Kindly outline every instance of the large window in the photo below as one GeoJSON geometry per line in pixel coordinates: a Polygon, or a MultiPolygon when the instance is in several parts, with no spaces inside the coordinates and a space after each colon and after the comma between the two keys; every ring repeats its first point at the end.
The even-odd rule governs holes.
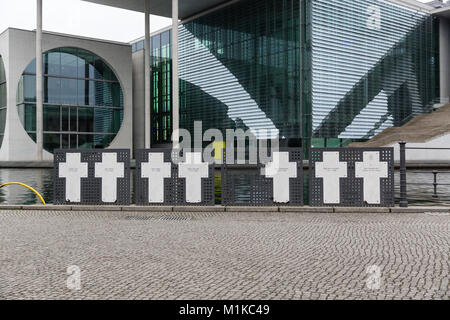
{"type": "Polygon", "coordinates": [[[1,147],[3,140],[5,128],[6,121],[7,103],[6,79],[5,70],[2,58],[0,55],[0,147],[1,147]]]}
{"type": "MultiPolygon", "coordinates": [[[[152,107],[151,112],[151,124],[152,130],[151,134],[152,140],[152,144],[171,143],[172,125],[172,70],[171,29],[151,37],[151,68],[152,66],[151,76],[152,80],[151,85],[151,103],[152,107]]],[[[142,40],[132,44],[132,52],[136,52],[144,49],[144,41],[142,40]]]]}
{"type": "MultiPolygon", "coordinates": [[[[44,74],[43,87],[44,117],[43,121],[44,131],[44,149],[50,152],[59,148],[77,148],[81,149],[106,148],[112,142],[120,128],[123,118],[123,93],[119,82],[114,73],[101,58],[85,50],[76,48],[60,48],[43,53],[43,70],[44,74]]],[[[32,139],[36,141],[36,64],[34,60],[26,68],[19,83],[17,102],[19,116],[26,131],[32,139]]]]}
{"type": "Polygon", "coordinates": [[[152,109],[152,144],[163,143],[171,143],[172,125],[171,113],[172,107],[171,91],[172,83],[172,74],[171,69],[172,65],[171,54],[171,31],[169,30],[155,36],[151,39],[152,69],[152,89],[151,93],[152,109]]]}

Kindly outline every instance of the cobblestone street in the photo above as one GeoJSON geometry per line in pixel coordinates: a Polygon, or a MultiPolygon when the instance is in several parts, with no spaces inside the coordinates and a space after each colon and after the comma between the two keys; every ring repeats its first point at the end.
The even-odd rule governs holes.
{"type": "Polygon", "coordinates": [[[407,214],[329,213],[179,213],[16,211],[0,211],[0,299],[427,299],[449,299],[450,216],[445,214],[411,213],[407,214]],[[67,267],[77,265],[81,270],[81,291],[72,291],[67,288],[67,267]],[[368,280],[373,274],[367,272],[368,268],[375,265],[381,268],[380,289],[373,288],[368,280]]]}

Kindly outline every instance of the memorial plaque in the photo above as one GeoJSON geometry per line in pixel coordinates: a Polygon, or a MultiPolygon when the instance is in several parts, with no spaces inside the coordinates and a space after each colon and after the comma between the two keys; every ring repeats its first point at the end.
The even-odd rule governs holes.
{"type": "Polygon", "coordinates": [[[76,205],[80,204],[95,205],[105,204],[118,205],[126,205],[130,204],[130,150],[114,150],[56,150],[54,153],[54,204],[72,204],[76,205]]]}
{"type": "Polygon", "coordinates": [[[385,161],[381,162],[380,159],[380,152],[376,151],[368,152],[363,152],[363,161],[355,163],[355,178],[361,178],[365,181],[363,182],[364,194],[364,201],[370,204],[381,204],[381,178],[389,178],[388,166],[388,162],[385,161]]]}
{"type": "MultiPolygon", "coordinates": [[[[280,150],[276,151],[269,155],[271,160],[265,165],[261,162],[258,155],[258,165],[229,165],[226,160],[222,165],[222,204],[230,206],[240,205],[241,206],[255,206],[296,205],[298,206],[303,205],[303,155],[301,149],[293,148],[280,148],[280,150]]],[[[223,156],[226,157],[225,151],[223,156]]]]}
{"type": "Polygon", "coordinates": [[[135,186],[136,205],[174,205],[176,202],[176,176],[177,166],[172,163],[171,156],[172,149],[165,149],[156,148],[145,150],[137,150],[135,155],[136,159],[135,186]]]}
{"type": "Polygon", "coordinates": [[[323,162],[316,162],[316,177],[322,179],[323,183],[323,202],[326,204],[340,204],[340,178],[347,178],[347,162],[341,162],[339,159],[339,152],[323,152],[323,162]]]}
{"type": "Polygon", "coordinates": [[[325,206],[329,205],[340,206],[394,206],[394,165],[393,148],[312,148],[310,155],[310,204],[314,206],[325,206]]]}
{"type": "Polygon", "coordinates": [[[136,174],[135,178],[136,184],[136,203],[140,205],[214,205],[214,170],[213,165],[203,162],[201,152],[186,152],[183,158],[178,161],[180,154],[177,150],[165,149],[136,150],[136,174]]]}

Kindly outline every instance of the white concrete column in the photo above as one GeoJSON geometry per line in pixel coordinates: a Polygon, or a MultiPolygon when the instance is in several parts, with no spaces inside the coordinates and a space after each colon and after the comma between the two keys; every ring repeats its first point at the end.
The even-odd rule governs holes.
{"type": "Polygon", "coordinates": [[[178,131],[179,127],[179,86],[178,63],[178,43],[179,39],[178,32],[178,0],[172,0],[172,58],[172,91],[173,89],[172,100],[173,105],[172,109],[173,131],[173,137],[172,135],[173,145],[176,146],[179,144],[179,135],[178,131]]]}
{"type": "Polygon", "coordinates": [[[145,82],[145,116],[145,148],[147,149],[151,147],[151,80],[150,57],[150,0],[145,0],[145,47],[144,54],[145,82]]]}
{"type": "Polygon", "coordinates": [[[37,16],[36,39],[36,133],[37,155],[37,160],[43,160],[43,73],[42,66],[43,62],[42,55],[42,0],[37,0],[37,16]]]}

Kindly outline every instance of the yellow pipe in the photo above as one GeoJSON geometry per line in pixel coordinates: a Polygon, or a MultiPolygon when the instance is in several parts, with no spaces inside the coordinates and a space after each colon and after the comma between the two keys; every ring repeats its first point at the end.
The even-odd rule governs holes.
{"type": "Polygon", "coordinates": [[[8,183],[7,183],[0,185],[0,189],[6,186],[11,185],[19,185],[24,187],[34,192],[40,199],[44,206],[46,203],[43,197],[33,188],[25,184],[18,182],[10,182],[8,183]]]}

